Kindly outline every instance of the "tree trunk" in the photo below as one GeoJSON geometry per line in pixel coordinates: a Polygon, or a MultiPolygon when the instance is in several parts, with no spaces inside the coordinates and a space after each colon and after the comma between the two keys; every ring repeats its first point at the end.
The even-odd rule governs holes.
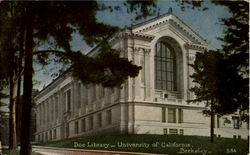
{"type": "Polygon", "coordinates": [[[25,19],[26,25],[26,31],[25,50],[25,59],[24,72],[23,97],[22,115],[21,134],[21,148],[20,155],[30,155],[31,151],[30,138],[31,115],[31,103],[32,89],[33,85],[32,82],[33,62],[32,58],[33,44],[33,25],[34,19],[31,6],[27,6],[26,9],[26,21],[25,19]]]}
{"type": "Polygon", "coordinates": [[[214,141],[214,104],[215,103],[211,102],[211,120],[210,124],[211,122],[210,127],[210,140],[212,144],[214,141]]]}
{"type": "Polygon", "coordinates": [[[16,127],[15,110],[15,101],[14,97],[15,93],[15,83],[14,78],[15,70],[14,66],[15,60],[15,51],[14,51],[11,43],[13,42],[13,37],[14,35],[12,30],[8,29],[8,40],[7,51],[5,52],[9,52],[9,69],[8,67],[9,75],[9,112],[9,150],[15,149],[17,148],[16,135],[16,127]]]}
{"type": "MultiPolygon", "coordinates": [[[[15,149],[17,148],[16,137],[16,126],[15,111],[15,107],[14,94],[15,88],[14,88],[15,86],[13,74],[11,73],[10,78],[9,76],[10,84],[10,98],[9,96],[10,101],[9,108],[10,112],[9,117],[9,150],[15,149]]],[[[12,72],[14,71],[10,71],[12,72]]]]}
{"type": "Polygon", "coordinates": [[[20,95],[21,93],[21,89],[22,73],[23,67],[22,65],[24,52],[23,50],[24,46],[23,48],[24,32],[24,31],[22,28],[20,38],[20,42],[19,46],[20,46],[18,61],[18,73],[17,77],[18,77],[17,87],[17,91],[16,106],[16,126],[17,142],[21,141],[20,140],[20,136],[21,122],[21,115],[22,111],[21,110],[22,108],[20,95]]]}

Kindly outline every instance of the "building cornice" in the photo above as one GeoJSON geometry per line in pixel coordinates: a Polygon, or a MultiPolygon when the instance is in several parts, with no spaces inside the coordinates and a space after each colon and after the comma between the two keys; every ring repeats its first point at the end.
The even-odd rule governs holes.
{"type": "Polygon", "coordinates": [[[176,16],[172,14],[163,14],[165,15],[160,16],[146,22],[141,23],[134,26],[132,26],[132,30],[136,33],[144,33],[150,30],[154,29],[163,25],[164,24],[169,24],[174,26],[183,31],[186,35],[194,40],[198,43],[203,45],[207,45],[207,43],[205,39],[203,38],[197,33],[193,30],[179,18],[176,16]]]}
{"type": "Polygon", "coordinates": [[[66,78],[66,77],[70,76],[70,71],[68,70],[66,71],[61,75],[56,78],[57,79],[52,80],[50,84],[49,84],[44,88],[40,91],[39,92],[35,97],[35,99],[34,97],[35,101],[39,100],[41,98],[53,89],[55,89],[55,85],[56,85],[66,78]]]}
{"type": "Polygon", "coordinates": [[[156,36],[142,33],[134,33],[130,31],[126,31],[122,33],[122,37],[133,38],[142,39],[148,41],[152,41],[155,37],[156,36]]]}
{"type": "Polygon", "coordinates": [[[186,43],[185,42],[184,47],[188,49],[201,50],[208,50],[207,46],[206,45],[196,44],[190,43],[186,43]]]}

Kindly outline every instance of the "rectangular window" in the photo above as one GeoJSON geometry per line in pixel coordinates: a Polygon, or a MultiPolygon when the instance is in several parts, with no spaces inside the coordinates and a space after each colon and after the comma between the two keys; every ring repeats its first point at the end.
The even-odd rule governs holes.
{"type": "Polygon", "coordinates": [[[111,110],[108,110],[107,113],[107,123],[108,125],[112,124],[112,115],[111,110]]]}
{"type": "Polygon", "coordinates": [[[92,87],[92,95],[91,93],[92,97],[92,101],[93,103],[96,99],[96,86],[95,83],[92,87]]]}
{"type": "Polygon", "coordinates": [[[101,84],[99,87],[99,96],[101,97],[105,96],[105,90],[103,86],[101,84]]]}
{"type": "Polygon", "coordinates": [[[102,126],[102,116],[100,112],[97,116],[98,124],[99,128],[100,127],[102,126]]]}
{"type": "Polygon", "coordinates": [[[63,102],[63,112],[66,112],[67,109],[65,108],[67,108],[66,105],[67,107],[66,102],[66,95],[67,97],[66,92],[63,93],[63,97],[62,100],[63,98],[62,104],[63,102]]]}
{"type": "Polygon", "coordinates": [[[180,135],[184,135],[184,130],[182,129],[180,129],[179,132],[180,135]]]}
{"type": "Polygon", "coordinates": [[[50,111],[51,118],[50,122],[51,121],[55,118],[53,116],[54,114],[54,109],[53,105],[54,107],[54,102],[53,97],[50,101],[50,107],[51,113],[50,111]]]}
{"type": "Polygon", "coordinates": [[[162,122],[164,122],[165,124],[166,120],[166,108],[164,106],[162,109],[162,122]]]}
{"type": "Polygon", "coordinates": [[[78,134],[79,132],[79,128],[78,121],[76,121],[75,124],[75,134],[78,134]]]}
{"type": "Polygon", "coordinates": [[[50,123],[49,112],[50,114],[49,109],[50,109],[49,106],[49,102],[47,100],[47,108],[46,112],[47,116],[47,126],[49,121],[50,123]]]}
{"type": "Polygon", "coordinates": [[[54,136],[53,136],[55,140],[57,138],[56,134],[57,136],[56,131],[56,129],[54,129],[54,136]]]}
{"type": "Polygon", "coordinates": [[[178,134],[178,130],[176,129],[169,129],[169,134],[178,134]]]}
{"type": "Polygon", "coordinates": [[[71,90],[68,90],[67,93],[67,111],[71,111],[71,90]]]}
{"type": "Polygon", "coordinates": [[[56,96],[55,99],[55,118],[59,117],[58,116],[58,106],[59,102],[58,104],[59,99],[58,101],[58,96],[56,96]]]}
{"type": "Polygon", "coordinates": [[[232,117],[234,129],[239,129],[239,117],[238,116],[234,116],[232,117]]]}
{"type": "Polygon", "coordinates": [[[169,108],[168,111],[168,123],[176,123],[176,109],[174,108],[169,108]]]}
{"type": "Polygon", "coordinates": [[[217,116],[217,128],[220,128],[220,119],[218,115],[217,116]]]}
{"type": "Polygon", "coordinates": [[[93,117],[90,117],[89,120],[89,129],[92,130],[93,128],[93,117]]]}
{"type": "Polygon", "coordinates": [[[182,109],[178,109],[178,121],[179,123],[183,123],[183,110],[182,109]]]}
{"type": "Polygon", "coordinates": [[[85,119],[82,119],[81,122],[81,131],[84,132],[86,131],[86,123],[85,119]]]}
{"type": "Polygon", "coordinates": [[[164,135],[168,134],[168,129],[166,128],[164,129],[163,130],[163,134],[166,134],[164,135]]]}
{"type": "Polygon", "coordinates": [[[70,137],[69,136],[69,124],[67,122],[66,127],[66,138],[70,137]]]}
{"type": "Polygon", "coordinates": [[[78,108],[82,107],[81,106],[81,83],[78,83],[77,88],[78,86],[77,90],[78,92],[78,108]]]}
{"type": "Polygon", "coordinates": [[[49,136],[51,141],[52,139],[52,130],[50,130],[50,135],[49,136]]]}
{"type": "Polygon", "coordinates": [[[38,135],[38,142],[40,142],[40,135],[38,135]]]}

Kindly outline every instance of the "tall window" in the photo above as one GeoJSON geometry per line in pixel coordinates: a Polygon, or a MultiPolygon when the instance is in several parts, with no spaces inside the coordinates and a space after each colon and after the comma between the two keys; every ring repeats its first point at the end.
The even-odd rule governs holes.
{"type": "Polygon", "coordinates": [[[174,52],[172,48],[167,44],[162,42],[158,42],[156,46],[155,63],[155,88],[158,89],[165,90],[176,91],[176,57],[174,52]]]}
{"type": "Polygon", "coordinates": [[[56,129],[54,129],[54,139],[56,139],[57,138],[56,129]]]}
{"type": "Polygon", "coordinates": [[[89,129],[92,130],[93,128],[93,119],[92,115],[89,119],[89,129]]]}
{"type": "Polygon", "coordinates": [[[66,126],[66,138],[70,137],[69,136],[69,123],[67,123],[66,126]]]}
{"type": "Polygon", "coordinates": [[[166,108],[164,107],[162,107],[162,122],[166,122],[166,108]]]}
{"type": "Polygon", "coordinates": [[[68,90],[66,94],[67,94],[67,98],[66,96],[67,100],[66,98],[67,104],[67,111],[71,111],[71,90],[68,90]]]}
{"type": "Polygon", "coordinates": [[[58,106],[59,102],[58,104],[59,99],[58,101],[58,96],[56,96],[55,99],[55,118],[59,117],[58,116],[58,106]]]}
{"type": "Polygon", "coordinates": [[[182,109],[178,109],[178,121],[179,123],[183,123],[183,110],[182,109]]]}
{"type": "Polygon", "coordinates": [[[112,115],[111,110],[108,110],[107,113],[107,123],[109,126],[112,122],[112,115]]]}
{"type": "Polygon", "coordinates": [[[234,129],[239,129],[240,125],[239,127],[239,117],[235,116],[232,117],[234,129]]]}
{"type": "Polygon", "coordinates": [[[81,106],[81,83],[79,83],[77,84],[78,98],[78,108],[82,107],[81,106]]]}
{"type": "Polygon", "coordinates": [[[174,108],[169,108],[168,111],[168,123],[176,123],[176,109],[174,108]]]}
{"type": "Polygon", "coordinates": [[[75,134],[78,134],[79,130],[78,120],[77,122],[76,120],[75,125],[75,134]]]}
{"type": "Polygon", "coordinates": [[[97,115],[98,125],[100,128],[102,125],[102,113],[100,113],[97,115]]]}
{"type": "Polygon", "coordinates": [[[84,132],[86,131],[86,123],[85,119],[82,119],[81,122],[81,131],[84,132]]]}

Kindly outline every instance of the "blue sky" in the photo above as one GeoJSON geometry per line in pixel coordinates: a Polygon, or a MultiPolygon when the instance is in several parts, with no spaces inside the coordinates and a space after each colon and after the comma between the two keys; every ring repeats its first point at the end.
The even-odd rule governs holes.
{"type": "MultiPolygon", "coordinates": [[[[198,11],[196,8],[195,10],[188,8],[182,11],[175,1],[167,0],[159,0],[157,4],[161,14],[168,12],[169,8],[172,8],[174,14],[180,18],[184,22],[196,32],[205,39],[206,39],[208,43],[210,48],[216,49],[221,47],[222,42],[219,41],[215,38],[223,37],[223,32],[224,26],[220,25],[219,18],[228,17],[230,16],[226,8],[219,6],[206,2],[203,4],[209,9],[205,11],[198,11]]],[[[149,19],[154,17],[149,17],[140,21],[132,22],[132,19],[136,16],[133,14],[128,14],[125,7],[123,6],[122,1],[103,1],[103,3],[110,5],[121,5],[121,11],[116,11],[112,12],[106,11],[98,12],[97,16],[99,21],[109,23],[109,24],[118,26],[122,28],[126,25],[130,26],[132,23],[134,24],[142,22],[149,19]]],[[[44,86],[50,83],[52,79],[50,76],[51,71],[55,66],[52,64],[43,69],[42,69],[36,65],[35,66],[38,71],[36,73],[33,79],[39,81],[40,84],[34,85],[34,88],[41,90],[44,86]]],[[[73,50],[80,50],[84,52],[88,52],[91,48],[86,45],[82,39],[83,38],[75,33],[73,40],[71,44],[73,50]]]]}

